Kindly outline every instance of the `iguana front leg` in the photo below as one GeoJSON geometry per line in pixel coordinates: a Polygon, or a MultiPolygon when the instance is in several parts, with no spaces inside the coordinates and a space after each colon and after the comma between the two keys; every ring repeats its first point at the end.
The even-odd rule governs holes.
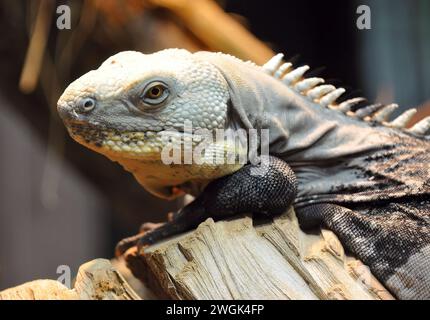
{"type": "Polygon", "coordinates": [[[267,164],[257,165],[248,164],[233,174],[211,181],[199,197],[192,202],[178,211],[174,216],[172,220],[149,232],[122,240],[117,246],[117,253],[123,254],[127,249],[136,244],[140,246],[151,244],[168,237],[191,229],[196,227],[207,218],[211,217],[217,220],[241,213],[256,213],[271,216],[281,213],[293,203],[297,190],[296,176],[286,162],[274,157],[268,157],[267,164]]]}

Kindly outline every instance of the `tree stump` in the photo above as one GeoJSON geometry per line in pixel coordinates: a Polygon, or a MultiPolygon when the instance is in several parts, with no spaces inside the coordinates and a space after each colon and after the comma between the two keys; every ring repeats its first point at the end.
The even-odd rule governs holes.
{"type": "Polygon", "coordinates": [[[291,210],[267,223],[253,226],[253,219],[249,216],[243,216],[230,220],[215,222],[211,219],[207,219],[195,230],[143,249],[139,252],[135,247],[128,250],[125,257],[128,265],[136,277],[140,279],[160,298],[181,299],[394,299],[391,295],[378,281],[361,262],[345,253],[337,237],[330,231],[324,229],[314,234],[305,233],[299,228],[295,212],[291,210]]]}

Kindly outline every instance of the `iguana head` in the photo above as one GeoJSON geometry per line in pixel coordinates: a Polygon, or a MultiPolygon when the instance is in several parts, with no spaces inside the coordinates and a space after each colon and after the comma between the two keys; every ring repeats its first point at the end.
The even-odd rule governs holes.
{"type": "Polygon", "coordinates": [[[121,52],[109,58],[96,70],[90,71],[69,85],[58,101],[58,111],[73,138],[88,147],[103,154],[132,159],[154,159],[159,158],[162,146],[160,132],[173,129],[183,131],[185,121],[190,121],[194,129],[203,128],[211,130],[224,127],[226,119],[227,103],[229,96],[226,82],[218,70],[210,63],[196,59],[187,50],[171,49],[152,54],[144,54],[132,51],[121,52]]]}
{"type": "MultiPolygon", "coordinates": [[[[197,58],[187,50],[170,49],[151,54],[144,54],[132,51],[121,52],[109,58],[97,69],[89,72],[73,82],[66,89],[58,101],[58,111],[73,139],[91,149],[117,161],[134,174],[140,183],[157,195],[171,197],[171,187],[194,179],[209,180],[237,170],[241,165],[166,165],[161,162],[163,148],[189,134],[184,131],[184,123],[191,125],[193,130],[204,129],[210,132],[225,127],[229,95],[228,84],[219,70],[210,62],[197,58]],[[166,132],[170,133],[166,140],[166,132]]],[[[230,146],[218,144],[212,147],[223,149],[230,146]]],[[[193,144],[199,143],[197,137],[193,135],[193,144]]]]}

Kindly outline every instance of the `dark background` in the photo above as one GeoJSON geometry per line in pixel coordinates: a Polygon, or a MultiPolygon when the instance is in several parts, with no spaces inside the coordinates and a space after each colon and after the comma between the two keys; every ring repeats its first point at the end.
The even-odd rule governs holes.
{"type": "MultiPolygon", "coordinates": [[[[70,265],[73,274],[81,263],[96,257],[112,257],[115,242],[135,232],[142,221],[164,221],[168,212],[178,207],[179,201],[168,203],[150,196],[137,183],[132,176],[117,165],[73,142],[67,135],[55,111],[55,103],[67,84],[89,70],[95,68],[109,56],[119,51],[134,49],[149,53],[168,47],[184,47],[191,50],[208,48],[187,31],[183,23],[163,9],[140,6],[139,1],[125,1],[110,7],[114,0],[104,1],[103,9],[96,13],[90,3],[95,1],[56,1],[53,5],[54,11],[49,28],[48,42],[37,87],[27,92],[18,86],[40,1],[4,0],[0,3],[0,266],[0,289],[38,278],[55,278],[57,265],[70,265]],[[57,30],[55,23],[55,6],[67,3],[72,9],[72,30],[57,30]]],[[[330,83],[350,89],[350,94],[361,94],[369,99],[386,103],[397,102],[402,108],[422,106],[423,113],[427,112],[426,102],[430,96],[430,0],[318,1],[313,0],[289,1],[240,1],[228,0],[217,2],[276,52],[283,52],[297,64],[310,64],[314,73],[325,77],[330,83]],[[356,8],[363,3],[371,7],[371,30],[358,30],[356,8]]]]}

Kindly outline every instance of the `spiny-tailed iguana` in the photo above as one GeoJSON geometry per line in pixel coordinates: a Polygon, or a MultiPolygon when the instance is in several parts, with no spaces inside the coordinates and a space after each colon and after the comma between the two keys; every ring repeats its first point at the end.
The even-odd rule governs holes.
{"type": "MultiPolygon", "coordinates": [[[[58,102],[58,110],[72,137],[87,147],[116,161],[133,174],[143,187],[161,197],[172,198],[184,191],[197,196],[195,200],[177,212],[172,221],[140,237],[139,245],[148,244],[194,227],[209,216],[219,219],[235,214],[247,212],[277,215],[293,203],[302,228],[309,229],[323,224],[335,232],[347,248],[357,255],[398,298],[430,298],[430,136],[425,135],[430,128],[430,116],[407,130],[406,124],[415,111],[411,109],[392,121],[386,120],[397,105],[366,104],[363,98],[355,98],[336,103],[345,90],[325,84],[322,78],[303,78],[308,66],[294,68],[279,54],[261,67],[226,54],[206,52],[191,53],[185,50],[171,49],[150,54],[129,51],[119,53],[106,60],[97,70],[91,71],[69,85],[58,102]],[[161,161],[163,149],[173,141],[162,138],[164,133],[177,130],[173,140],[185,138],[191,134],[183,130],[185,121],[191,122],[193,130],[208,129],[210,133],[220,129],[268,129],[269,156],[267,170],[252,174],[262,166],[253,163],[165,164],[161,161]]],[[[226,150],[234,146],[221,143],[211,146],[216,150],[226,150]]],[[[120,245],[126,247],[131,240],[120,245]]]]}

